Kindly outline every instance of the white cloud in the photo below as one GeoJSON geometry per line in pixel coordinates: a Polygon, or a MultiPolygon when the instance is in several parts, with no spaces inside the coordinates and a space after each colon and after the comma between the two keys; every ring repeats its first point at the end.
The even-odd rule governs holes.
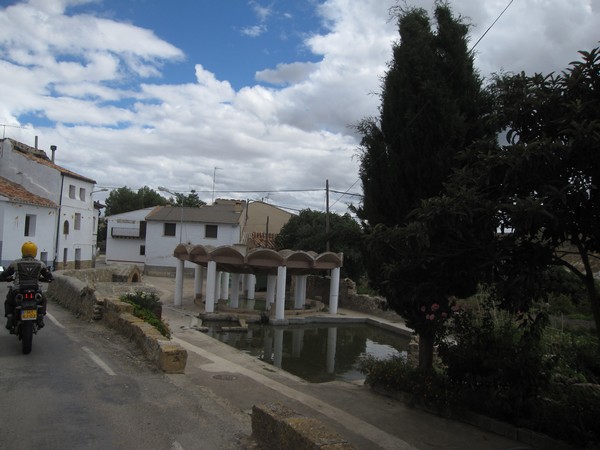
{"type": "Polygon", "coordinates": [[[276,69],[267,69],[257,72],[255,76],[256,80],[276,85],[286,85],[298,83],[306,80],[310,74],[318,68],[318,64],[309,62],[294,62],[296,63],[284,64],[277,64],[276,69]]]}
{"type": "Polygon", "coordinates": [[[260,25],[257,25],[245,27],[240,30],[242,34],[251,37],[257,37],[263,34],[268,30],[267,26],[263,24],[258,24],[260,25]]]}
{"type": "MultiPolygon", "coordinates": [[[[378,111],[380,82],[391,56],[391,45],[398,37],[396,22],[389,20],[388,11],[396,0],[325,0],[317,8],[325,31],[307,37],[303,44],[318,62],[292,61],[265,68],[256,72],[256,80],[272,86],[250,85],[237,90],[201,64],[195,64],[194,81],[185,84],[157,83],[149,78],[162,75],[165,65],[183,60],[183,51],[156,36],[151,30],[105,18],[70,13],[70,7],[86,0],[29,0],[0,10],[0,87],[2,94],[0,123],[17,124],[20,117],[39,116],[57,122],[57,126],[10,130],[10,136],[31,144],[35,135],[40,135],[40,148],[58,145],[57,162],[106,186],[157,187],[162,184],[174,190],[197,190],[203,199],[210,200],[214,170],[217,166],[216,190],[239,191],[221,194],[226,197],[261,198],[268,194],[272,203],[299,208],[324,209],[324,192],[288,193],[281,190],[324,188],[326,178],[334,190],[347,190],[358,180],[358,164],[355,154],[359,139],[349,126],[378,111]],[[255,194],[242,193],[247,190],[266,190],[255,194]]],[[[512,5],[476,48],[476,64],[484,76],[500,69],[526,72],[560,70],[577,57],[576,51],[597,46],[600,21],[592,0],[520,0],[512,5]]],[[[472,30],[473,44],[485,31],[506,5],[506,0],[454,0],[453,11],[468,17],[476,26],[472,30]]],[[[260,23],[245,31],[256,36],[266,31],[265,19],[275,12],[251,1],[260,23]]],[[[431,12],[433,0],[413,2],[431,12]]],[[[334,207],[345,213],[345,203],[357,199],[344,199],[334,207]]]]}

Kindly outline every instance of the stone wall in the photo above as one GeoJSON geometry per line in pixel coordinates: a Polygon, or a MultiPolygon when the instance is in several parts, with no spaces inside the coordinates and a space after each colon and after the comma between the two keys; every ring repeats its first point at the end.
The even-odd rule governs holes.
{"type": "MultiPolygon", "coordinates": [[[[133,305],[119,301],[120,294],[141,289],[149,290],[154,289],[135,283],[111,283],[103,280],[115,278],[115,271],[108,268],[104,269],[85,270],[62,273],[58,272],[54,273],[54,281],[48,285],[47,296],[86,321],[101,320],[107,325],[115,329],[121,334],[134,341],[142,350],[147,357],[156,364],[159,369],[168,373],[183,373],[187,362],[187,352],[179,345],[172,342],[152,326],[133,315],[133,305]]],[[[124,273],[122,268],[116,271],[117,279],[123,279],[124,273]]],[[[128,275],[124,278],[135,278],[128,275]]]]}
{"type": "MultiPolygon", "coordinates": [[[[350,279],[340,279],[338,303],[338,307],[347,309],[389,319],[397,319],[398,315],[393,311],[387,309],[387,303],[384,297],[357,294],[355,283],[350,279]]],[[[330,281],[330,277],[309,276],[307,280],[307,298],[314,299],[319,299],[328,305],[329,301],[330,281]]]]}
{"type": "Polygon", "coordinates": [[[273,403],[262,405],[254,405],[252,409],[252,436],[258,444],[259,448],[287,450],[305,450],[324,449],[351,450],[355,448],[334,431],[328,428],[322,423],[316,419],[304,417],[285,406],[278,403],[273,403]]]}

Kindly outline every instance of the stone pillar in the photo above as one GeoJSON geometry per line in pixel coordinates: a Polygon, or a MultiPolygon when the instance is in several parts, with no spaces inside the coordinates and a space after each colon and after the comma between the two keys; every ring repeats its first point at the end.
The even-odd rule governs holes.
{"type": "Polygon", "coordinates": [[[226,300],[229,299],[229,284],[230,274],[227,272],[222,272],[221,281],[221,298],[226,300]]]}
{"type": "Polygon", "coordinates": [[[294,284],[294,309],[303,309],[302,296],[301,291],[300,293],[301,286],[301,282],[300,280],[301,276],[295,276],[294,279],[295,283],[294,284]]]}
{"type": "Polygon", "coordinates": [[[275,292],[277,281],[277,276],[273,275],[268,275],[267,278],[266,302],[265,306],[266,310],[270,310],[272,305],[275,301],[275,292]]]}
{"type": "Polygon", "coordinates": [[[276,298],[276,320],[284,320],[285,312],[285,300],[286,280],[287,268],[284,266],[279,266],[278,269],[277,281],[276,298]]]}
{"type": "Polygon", "coordinates": [[[216,269],[216,261],[208,261],[207,274],[206,296],[205,305],[205,312],[210,313],[214,313],[217,274],[216,269]]]}
{"type": "Polygon", "coordinates": [[[176,265],[176,278],[175,283],[174,306],[182,306],[183,290],[183,285],[184,267],[185,261],[178,259],[176,265]]]}
{"type": "Polygon", "coordinates": [[[218,271],[216,274],[215,285],[215,301],[218,302],[221,298],[221,286],[222,272],[218,271]]]}
{"type": "Polygon", "coordinates": [[[249,274],[248,277],[248,290],[247,299],[250,300],[255,300],[256,276],[253,274],[249,274]]]}
{"type": "Polygon", "coordinates": [[[302,275],[298,277],[298,281],[299,281],[301,286],[300,288],[301,304],[303,308],[306,303],[306,299],[307,281],[308,275],[302,275]]]}
{"type": "Polygon", "coordinates": [[[239,303],[240,273],[231,273],[231,301],[230,306],[233,308],[239,308],[239,303]]]}
{"type": "Polygon", "coordinates": [[[203,281],[204,271],[202,266],[198,264],[195,266],[194,279],[194,289],[195,299],[201,299],[202,297],[203,281]]]}
{"type": "Polygon", "coordinates": [[[337,267],[331,270],[330,281],[329,311],[329,313],[333,314],[337,314],[338,307],[339,293],[340,269],[341,268],[337,267]]]}

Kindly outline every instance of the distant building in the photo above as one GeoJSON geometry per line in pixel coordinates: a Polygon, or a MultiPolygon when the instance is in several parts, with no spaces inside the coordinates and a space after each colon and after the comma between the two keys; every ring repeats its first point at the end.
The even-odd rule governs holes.
{"type": "MultiPolygon", "coordinates": [[[[217,199],[213,204],[200,207],[190,207],[160,206],[133,211],[106,217],[107,225],[106,260],[108,264],[121,262],[136,263],[143,267],[145,274],[158,275],[173,275],[178,261],[173,255],[175,249],[180,243],[215,247],[231,245],[242,245],[251,248],[268,246],[266,237],[270,236],[270,242],[292,215],[282,210],[261,202],[252,202],[248,205],[245,201],[217,199]]],[[[192,269],[194,265],[188,264],[185,269],[192,269]]]]}
{"type": "Polygon", "coordinates": [[[106,263],[132,263],[140,265],[143,269],[146,259],[146,217],[155,207],[150,207],[144,209],[108,216],[105,218],[107,226],[106,249],[106,263]]]}
{"type": "Polygon", "coordinates": [[[96,252],[96,238],[99,214],[99,208],[95,206],[91,196],[96,181],[55,164],[54,159],[54,150],[50,159],[44,151],[8,138],[0,139],[0,263],[4,265],[21,256],[20,250],[22,243],[28,240],[34,241],[38,246],[39,251],[38,256],[55,269],[92,267],[96,252]]]}
{"type": "Polygon", "coordinates": [[[279,234],[284,225],[290,220],[292,214],[284,210],[260,201],[253,201],[248,204],[241,218],[241,224],[242,236],[241,243],[245,244],[249,249],[260,247],[275,249],[274,241],[275,237],[279,234]]]}

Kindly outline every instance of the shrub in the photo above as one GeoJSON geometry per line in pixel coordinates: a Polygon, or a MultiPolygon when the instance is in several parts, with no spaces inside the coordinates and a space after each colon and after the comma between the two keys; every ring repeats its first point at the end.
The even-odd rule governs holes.
{"type": "Polygon", "coordinates": [[[589,332],[584,333],[573,331],[562,332],[558,330],[548,329],[545,334],[544,338],[545,352],[551,359],[553,366],[553,374],[560,379],[565,378],[580,382],[600,384],[600,351],[598,345],[598,338],[589,332]]]}
{"type": "Polygon", "coordinates": [[[485,303],[480,316],[470,311],[464,311],[455,315],[450,330],[453,339],[440,343],[439,351],[449,382],[461,397],[461,402],[473,410],[502,419],[524,419],[530,415],[537,395],[548,385],[550,377],[550,362],[545,358],[540,338],[548,318],[543,313],[535,314],[520,314],[515,318],[505,312],[496,310],[493,304],[485,303]]]}
{"type": "Polygon", "coordinates": [[[171,334],[167,324],[158,317],[155,312],[157,308],[161,306],[158,296],[154,292],[137,291],[134,293],[129,293],[120,297],[120,300],[133,305],[134,309],[133,314],[156,328],[163,336],[170,338],[171,334]]]}
{"type": "Polygon", "coordinates": [[[404,358],[398,356],[383,360],[379,360],[369,355],[362,358],[359,363],[359,370],[366,375],[365,383],[371,386],[382,388],[386,390],[401,391],[411,395],[411,402],[416,403],[439,410],[443,410],[449,406],[456,405],[456,399],[444,375],[434,370],[426,370],[409,366],[404,358]]]}

